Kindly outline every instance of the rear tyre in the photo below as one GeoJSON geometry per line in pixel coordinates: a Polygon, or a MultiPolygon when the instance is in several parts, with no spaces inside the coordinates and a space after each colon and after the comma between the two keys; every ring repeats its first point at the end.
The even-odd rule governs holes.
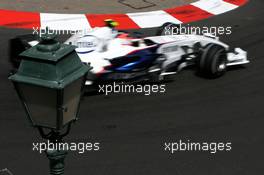
{"type": "Polygon", "coordinates": [[[199,69],[200,72],[203,76],[211,78],[216,78],[222,76],[226,71],[227,65],[226,67],[227,61],[227,54],[226,49],[222,46],[215,44],[210,44],[206,46],[201,55],[200,59],[198,63],[199,69]]]}
{"type": "Polygon", "coordinates": [[[168,22],[166,23],[164,23],[158,30],[156,34],[158,36],[170,35],[174,35],[179,34],[180,25],[178,24],[176,24],[168,22]]]}
{"type": "Polygon", "coordinates": [[[19,67],[21,60],[21,56],[20,58],[19,54],[32,47],[29,43],[29,42],[34,41],[39,41],[39,40],[38,36],[31,34],[26,34],[28,35],[24,35],[18,36],[14,38],[10,39],[9,44],[9,60],[12,64],[14,66],[12,67],[16,69],[19,67]]]}

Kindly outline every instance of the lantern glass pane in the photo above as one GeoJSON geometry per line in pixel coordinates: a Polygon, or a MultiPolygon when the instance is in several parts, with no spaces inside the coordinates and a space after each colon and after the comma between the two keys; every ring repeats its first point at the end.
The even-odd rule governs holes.
{"type": "Polygon", "coordinates": [[[29,114],[34,125],[52,128],[56,128],[57,120],[57,91],[54,89],[46,88],[38,86],[31,85],[20,83],[18,83],[18,88],[21,94],[22,98],[27,106],[29,114]]]}
{"type": "Polygon", "coordinates": [[[64,98],[63,105],[65,109],[64,108],[63,115],[63,125],[64,125],[71,121],[76,119],[77,117],[79,104],[81,96],[81,93],[83,81],[83,77],[81,77],[66,87],[65,86],[64,93],[64,98]]]}

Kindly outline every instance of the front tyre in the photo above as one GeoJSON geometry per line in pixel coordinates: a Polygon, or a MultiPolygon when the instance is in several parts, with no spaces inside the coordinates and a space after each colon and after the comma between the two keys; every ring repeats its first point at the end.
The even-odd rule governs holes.
{"type": "Polygon", "coordinates": [[[210,44],[206,46],[201,55],[200,59],[198,63],[199,69],[201,74],[207,77],[212,78],[216,78],[222,76],[226,72],[227,66],[227,54],[226,49],[222,46],[215,44],[210,44]]]}

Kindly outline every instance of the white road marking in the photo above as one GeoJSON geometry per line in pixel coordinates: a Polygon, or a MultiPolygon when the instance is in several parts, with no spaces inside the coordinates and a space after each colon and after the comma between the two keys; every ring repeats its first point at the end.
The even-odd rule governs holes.
{"type": "Polygon", "coordinates": [[[224,0],[201,0],[190,4],[197,7],[212,14],[217,15],[233,10],[239,6],[223,1],[224,0]]]}
{"type": "Polygon", "coordinates": [[[136,24],[142,28],[146,28],[157,27],[162,25],[167,22],[175,23],[178,24],[182,23],[182,22],[169,14],[167,12],[160,10],[161,11],[156,11],[137,13],[129,13],[127,14],[136,24]]]}
{"type": "Polygon", "coordinates": [[[91,27],[85,15],[83,14],[63,14],[45,13],[40,13],[41,24],[41,28],[44,28],[49,27],[49,29],[54,30],[72,30],[70,31],[81,30],[90,29],[91,27]]]}

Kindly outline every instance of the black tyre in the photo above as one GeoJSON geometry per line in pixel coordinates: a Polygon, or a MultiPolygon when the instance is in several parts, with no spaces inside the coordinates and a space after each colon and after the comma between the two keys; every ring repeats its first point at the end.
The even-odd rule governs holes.
{"type": "Polygon", "coordinates": [[[163,81],[164,80],[164,76],[162,74],[162,68],[163,64],[166,59],[164,55],[162,55],[158,57],[156,61],[155,65],[151,66],[148,70],[148,75],[149,73],[148,78],[149,82],[154,83],[159,83],[163,81]]]}
{"type": "Polygon", "coordinates": [[[134,38],[143,38],[143,34],[140,32],[134,32],[130,35],[134,38]]]}
{"type": "Polygon", "coordinates": [[[14,68],[18,68],[21,61],[19,54],[28,49],[31,48],[31,45],[28,43],[32,41],[37,41],[39,40],[38,36],[31,34],[27,34],[29,35],[24,35],[18,36],[14,38],[9,41],[9,59],[12,64],[14,68]]]}
{"type": "Polygon", "coordinates": [[[150,72],[151,71],[156,69],[159,71],[154,71],[149,73],[148,80],[150,83],[159,83],[163,81],[164,80],[164,76],[160,74],[163,72],[160,72],[162,71],[157,69],[160,69],[159,67],[154,67],[154,66],[150,68],[150,72]]]}
{"type": "Polygon", "coordinates": [[[174,35],[179,33],[180,25],[178,24],[176,24],[168,22],[166,23],[164,23],[158,30],[156,34],[157,36],[170,35],[174,35]]]}
{"type": "Polygon", "coordinates": [[[206,46],[201,55],[200,59],[198,63],[199,69],[201,74],[204,76],[212,78],[216,78],[222,76],[226,71],[227,65],[226,67],[227,61],[227,54],[226,49],[222,46],[215,44],[210,44],[206,46]]]}

